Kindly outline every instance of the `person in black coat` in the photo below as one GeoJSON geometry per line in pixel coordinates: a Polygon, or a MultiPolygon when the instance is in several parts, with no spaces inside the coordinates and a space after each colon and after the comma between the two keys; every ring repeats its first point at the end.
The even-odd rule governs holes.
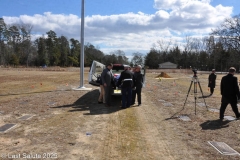
{"type": "Polygon", "coordinates": [[[221,95],[222,95],[220,111],[220,120],[223,120],[224,116],[224,113],[227,106],[230,103],[231,106],[233,111],[234,112],[237,119],[240,117],[240,114],[238,110],[237,103],[237,102],[240,97],[238,82],[238,79],[234,75],[236,71],[237,70],[233,67],[232,66],[229,70],[229,72],[226,76],[222,77],[221,83],[220,86],[221,95]]]}
{"type": "Polygon", "coordinates": [[[135,79],[132,72],[128,70],[129,67],[128,66],[124,66],[124,70],[121,74],[117,83],[118,88],[119,86],[121,87],[122,97],[122,107],[120,108],[124,109],[130,107],[130,106],[132,99],[132,88],[135,87],[135,79]]]}
{"type": "Polygon", "coordinates": [[[134,76],[135,78],[135,85],[136,87],[134,91],[133,89],[132,96],[132,105],[136,104],[135,103],[136,96],[137,94],[138,106],[142,105],[141,104],[141,92],[143,84],[143,74],[141,72],[141,65],[137,65],[135,68],[134,76]]]}
{"type": "Polygon", "coordinates": [[[216,82],[216,77],[217,77],[215,73],[215,69],[212,69],[212,73],[209,75],[208,80],[209,81],[208,86],[210,89],[210,95],[212,95],[213,94],[216,82]]]}

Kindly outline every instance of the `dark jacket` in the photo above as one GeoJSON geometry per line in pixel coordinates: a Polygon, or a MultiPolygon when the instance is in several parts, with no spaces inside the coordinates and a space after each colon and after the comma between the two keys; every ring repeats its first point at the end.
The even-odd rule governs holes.
{"type": "Polygon", "coordinates": [[[209,84],[208,82],[208,87],[215,88],[215,83],[216,85],[215,80],[216,82],[216,77],[217,77],[215,73],[211,73],[208,78],[209,84]]]}
{"type": "Polygon", "coordinates": [[[112,72],[112,71],[107,68],[105,68],[102,73],[101,76],[102,84],[106,83],[108,87],[109,86],[112,85],[113,80],[114,82],[114,78],[112,72]]]}
{"type": "Polygon", "coordinates": [[[98,79],[100,85],[103,85],[101,76],[99,76],[98,79]]]}
{"type": "Polygon", "coordinates": [[[134,87],[135,87],[135,79],[133,75],[133,73],[128,70],[123,70],[125,71],[121,72],[121,74],[118,80],[117,85],[117,86],[121,86],[121,88],[134,87]]]}
{"type": "Polygon", "coordinates": [[[233,103],[237,103],[237,101],[240,97],[239,90],[238,81],[237,77],[236,77],[231,74],[229,74],[223,77],[222,78],[220,88],[221,93],[222,97],[222,101],[233,102],[233,103]]]}
{"type": "Polygon", "coordinates": [[[138,88],[142,88],[143,84],[143,74],[140,72],[134,72],[135,84],[136,87],[138,88]]]}

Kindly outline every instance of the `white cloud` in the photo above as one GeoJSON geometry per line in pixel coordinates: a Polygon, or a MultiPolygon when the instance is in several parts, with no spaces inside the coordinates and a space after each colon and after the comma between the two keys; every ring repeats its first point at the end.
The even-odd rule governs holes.
{"type": "Polygon", "coordinates": [[[155,15],[157,15],[155,16],[163,19],[169,19],[170,17],[169,13],[163,10],[158,10],[160,11],[157,11],[155,15]]]}
{"type": "Polygon", "coordinates": [[[187,5],[195,3],[195,4],[199,3],[204,4],[209,4],[211,0],[154,0],[154,5],[155,3],[154,7],[157,9],[172,10],[176,10],[180,8],[182,8],[187,5]]]}
{"type": "Polygon", "coordinates": [[[153,6],[157,9],[171,10],[175,10],[177,9],[182,7],[180,6],[182,6],[192,1],[193,0],[154,0],[155,5],[153,6]]]}
{"type": "MultiPolygon", "coordinates": [[[[152,44],[162,38],[171,38],[179,41],[186,35],[192,34],[201,35],[211,32],[211,28],[217,27],[223,20],[231,15],[233,8],[220,5],[214,7],[210,5],[210,0],[154,0],[157,11],[152,14],[146,14],[142,12],[134,13],[128,13],[116,15],[110,15],[106,16],[98,15],[87,16],[85,19],[85,42],[89,42],[96,46],[100,46],[101,50],[107,53],[119,49],[125,51],[125,53],[130,54],[136,52],[147,53],[152,46],[152,44]]],[[[50,12],[46,12],[42,15],[36,14],[32,16],[26,15],[22,15],[18,17],[3,17],[7,24],[22,23],[33,24],[33,33],[38,34],[34,36],[45,34],[48,30],[52,30],[56,32],[58,36],[64,35],[69,38],[74,38],[80,40],[80,27],[81,21],[80,17],[71,14],[67,15],[61,14],[53,14],[50,12]]]]}

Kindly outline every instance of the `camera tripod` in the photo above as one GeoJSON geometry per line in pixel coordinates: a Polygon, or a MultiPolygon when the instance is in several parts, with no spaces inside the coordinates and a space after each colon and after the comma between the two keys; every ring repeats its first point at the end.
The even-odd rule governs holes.
{"type": "Polygon", "coordinates": [[[189,95],[189,93],[191,89],[193,82],[194,84],[194,93],[195,107],[195,116],[196,114],[196,107],[197,93],[197,85],[198,85],[202,94],[202,98],[204,99],[204,103],[207,109],[208,109],[205,101],[202,89],[200,83],[196,74],[196,70],[194,73],[194,77],[193,75],[191,82],[187,95],[183,108],[183,110],[186,103],[187,99],[189,95]]]}

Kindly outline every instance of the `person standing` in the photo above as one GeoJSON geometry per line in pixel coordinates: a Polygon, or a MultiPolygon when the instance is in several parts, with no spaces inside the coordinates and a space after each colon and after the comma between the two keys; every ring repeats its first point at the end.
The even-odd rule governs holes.
{"type": "Polygon", "coordinates": [[[113,64],[112,63],[108,63],[110,64],[107,64],[107,66],[103,71],[101,75],[101,78],[104,89],[105,95],[105,105],[106,107],[110,107],[111,105],[112,88],[113,88],[112,82],[114,81],[114,77],[112,71],[113,64]]]}
{"type": "Polygon", "coordinates": [[[134,77],[135,79],[135,84],[136,88],[137,89],[133,90],[132,99],[132,105],[136,104],[135,103],[136,96],[137,94],[138,106],[142,105],[141,104],[141,94],[143,83],[143,74],[141,72],[141,67],[142,69],[141,65],[139,65],[135,67],[134,77]]]}
{"type": "Polygon", "coordinates": [[[132,98],[132,89],[134,86],[134,84],[135,80],[132,72],[130,71],[128,66],[124,66],[124,71],[122,71],[118,81],[117,84],[118,87],[121,86],[122,98],[122,107],[120,108],[124,109],[130,107],[132,98]]]}
{"type": "Polygon", "coordinates": [[[208,86],[210,89],[210,95],[212,95],[213,94],[216,82],[216,77],[217,77],[215,73],[215,69],[212,69],[212,73],[210,75],[209,73],[208,82],[209,80],[208,86]]]}
{"type": "Polygon", "coordinates": [[[231,106],[233,111],[234,112],[237,119],[240,117],[240,114],[238,110],[237,102],[240,97],[240,95],[238,83],[238,79],[234,75],[236,71],[237,70],[233,67],[232,66],[229,70],[229,72],[226,76],[222,77],[221,83],[220,86],[221,95],[222,95],[220,111],[220,120],[223,120],[224,116],[224,113],[227,106],[230,103],[231,106]]]}
{"type": "MultiPolygon", "coordinates": [[[[131,105],[134,105],[135,104],[136,91],[136,87],[133,87],[132,90],[132,96],[131,105]],[[134,99],[134,102],[133,100],[134,99]],[[134,96],[135,96],[135,97],[134,97],[134,96]]],[[[136,70],[137,65],[134,65],[133,69],[132,67],[132,71],[133,77],[136,70]]],[[[135,81],[136,82],[136,78],[135,81]]],[[[134,78],[135,78],[135,77],[134,76],[134,78]]],[[[135,84],[136,84],[137,83],[135,83],[135,84]]]]}

